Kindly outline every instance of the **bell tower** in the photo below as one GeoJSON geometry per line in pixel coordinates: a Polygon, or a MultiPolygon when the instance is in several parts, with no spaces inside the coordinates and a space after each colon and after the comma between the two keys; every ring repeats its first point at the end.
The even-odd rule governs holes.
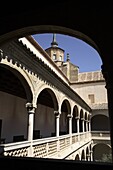
{"type": "Polygon", "coordinates": [[[58,67],[62,66],[62,65],[64,61],[64,50],[58,47],[58,44],[56,40],[56,35],[57,34],[53,33],[53,38],[51,43],[51,47],[50,47],[46,49],[45,50],[53,61],[55,62],[58,67]]]}

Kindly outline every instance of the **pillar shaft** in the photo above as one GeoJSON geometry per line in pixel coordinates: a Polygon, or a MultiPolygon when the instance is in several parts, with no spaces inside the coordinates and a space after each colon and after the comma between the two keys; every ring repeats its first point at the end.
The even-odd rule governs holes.
{"type": "Polygon", "coordinates": [[[68,115],[69,127],[69,134],[72,134],[72,117],[69,113],[68,115]]]}
{"type": "Polygon", "coordinates": [[[56,123],[56,136],[59,137],[59,121],[60,115],[58,111],[54,111],[56,123]]]}
{"type": "Polygon", "coordinates": [[[34,106],[30,103],[28,103],[26,104],[28,115],[28,141],[32,141],[33,139],[33,133],[34,121],[35,107],[32,107],[34,106]]]}

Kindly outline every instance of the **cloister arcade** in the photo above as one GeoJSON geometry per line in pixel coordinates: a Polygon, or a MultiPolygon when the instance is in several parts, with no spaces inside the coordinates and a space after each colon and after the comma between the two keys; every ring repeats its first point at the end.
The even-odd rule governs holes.
{"type": "MultiPolygon", "coordinates": [[[[1,73],[0,94],[0,103],[2,107],[0,107],[1,133],[1,144],[0,146],[1,154],[8,155],[18,155],[17,151],[20,153],[19,155],[38,157],[54,157],[65,158],[73,152],[78,150],[86,144],[90,145],[92,141],[91,138],[91,128],[90,122],[91,108],[74,91],[69,86],[67,78],[63,74],[59,74],[60,78],[54,72],[62,73],[57,69],[53,71],[46,65],[42,55],[38,49],[37,50],[38,55],[42,57],[39,59],[25,47],[21,42],[14,41],[2,47],[1,52],[0,69],[1,73]],[[39,145],[42,144],[41,148],[43,148],[40,154],[37,148],[41,146],[39,145]],[[26,57],[24,62],[20,60],[23,56],[26,57]],[[48,149],[47,145],[52,145],[48,149]],[[54,75],[54,81],[52,80],[54,75]],[[60,146],[60,152],[58,151],[60,146]],[[47,152],[44,155],[43,152],[47,152]],[[46,144],[43,145],[44,141],[46,144]],[[66,81],[61,81],[64,79],[66,81]],[[27,63],[30,62],[30,65],[27,63]],[[32,65],[32,68],[29,67],[32,65]],[[17,146],[17,142],[19,143],[17,146]]],[[[87,157],[81,151],[82,155],[81,160],[87,157]]],[[[53,63],[49,66],[55,67],[53,63]]]]}
{"type": "MultiPolygon", "coordinates": [[[[58,94],[58,90],[57,92],[44,83],[43,83],[41,87],[44,87],[40,89],[40,85],[38,94],[36,94],[37,98],[37,102],[33,104],[36,106],[35,111],[34,118],[35,116],[33,128],[34,126],[34,130],[39,129],[40,129],[41,136],[45,137],[50,136],[54,134],[55,135],[56,134],[55,129],[58,128],[56,123],[56,126],[55,123],[55,112],[59,112],[57,116],[59,115],[60,120],[59,123],[60,123],[59,130],[60,135],[62,134],[66,134],[71,133],[72,130],[74,134],[75,133],[87,131],[88,131],[90,125],[89,122],[91,120],[87,119],[87,118],[89,114],[87,111],[75,103],[69,98],[68,98],[63,93],[61,98],[55,97],[57,96],[61,96],[61,94],[58,94]],[[73,129],[69,129],[69,121],[71,118],[73,129]]],[[[5,77],[1,77],[1,85],[0,83],[1,89],[1,102],[2,106],[1,110],[1,114],[3,126],[1,135],[3,136],[0,138],[5,138],[7,143],[13,141],[13,135],[18,134],[23,134],[25,139],[27,139],[27,120],[28,122],[27,110],[25,106],[27,106],[28,102],[32,102],[32,98],[34,98],[32,94],[32,93],[35,93],[30,90],[30,86],[22,75],[23,74],[19,73],[16,69],[11,68],[11,65],[9,66],[5,64],[0,64],[0,70],[5,73],[5,77]],[[5,120],[5,119],[8,113],[9,120],[5,120]],[[9,123],[13,126],[9,128],[8,129],[9,123]],[[14,116],[13,120],[11,117],[14,116]],[[9,79],[10,76],[10,81],[9,79]],[[9,134],[11,135],[6,135],[9,134]]],[[[38,87],[37,90],[38,92],[38,87]]]]}

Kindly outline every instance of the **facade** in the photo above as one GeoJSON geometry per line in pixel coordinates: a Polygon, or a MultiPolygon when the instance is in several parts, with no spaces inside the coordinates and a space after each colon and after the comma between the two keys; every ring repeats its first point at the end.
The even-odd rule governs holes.
{"type": "Polygon", "coordinates": [[[74,83],[72,83],[71,87],[88,103],[92,110],[91,119],[91,130],[93,142],[93,160],[98,161],[104,159],[104,154],[108,154],[107,155],[111,154],[111,149],[110,130],[110,125],[108,112],[107,93],[105,86],[105,81],[102,75],[101,71],[96,71],[94,72],[78,73],[78,81],[77,81],[74,83]]]}
{"type": "Polygon", "coordinates": [[[108,155],[111,154],[111,150],[110,133],[110,127],[108,111],[107,94],[107,92],[105,86],[105,80],[102,74],[101,70],[92,72],[89,72],[79,73],[79,68],[78,66],[71,63],[70,58],[68,53],[66,61],[64,61],[64,56],[63,49],[61,54],[57,54],[59,53],[55,51],[59,49],[58,44],[56,40],[56,36],[54,34],[53,36],[53,40],[50,48],[46,49],[46,52],[50,51],[48,53],[53,60],[54,62],[54,57],[56,54],[56,58],[55,62],[57,65],[68,78],[70,82],[70,85],[75,92],[80,95],[85,102],[90,106],[92,110],[91,115],[91,130],[93,142],[92,147],[93,145],[93,160],[98,161],[102,161],[104,154],[108,155]],[[61,56],[62,56],[62,60],[60,60],[61,57],[59,58],[57,57],[61,56]]]}
{"type": "MultiPolygon", "coordinates": [[[[86,83],[81,78],[78,67],[69,62],[69,53],[67,56],[67,61],[64,63],[64,50],[59,48],[54,34],[50,49],[43,50],[37,42],[30,36],[11,41],[1,46],[0,63],[1,82],[0,85],[0,142],[1,140],[0,149],[1,155],[8,156],[15,156],[45,158],[67,159],[92,161],[96,156],[96,146],[102,143],[106,146],[104,150],[110,151],[109,124],[105,117],[108,117],[106,94],[104,87],[105,83],[102,77],[98,80],[90,82],[87,78],[86,83]],[[98,102],[94,103],[95,88],[89,95],[89,102],[86,96],[85,97],[88,82],[91,90],[93,83],[97,83],[98,90],[102,90],[103,95],[98,102]],[[99,131],[95,125],[96,120],[99,128],[101,118],[106,123],[106,128],[100,128],[99,131]],[[102,104],[102,108],[98,106],[102,104]],[[93,150],[95,154],[94,157],[93,150]],[[93,133],[91,130],[92,127],[93,133]]],[[[101,71],[97,74],[101,75],[101,71]]]]}

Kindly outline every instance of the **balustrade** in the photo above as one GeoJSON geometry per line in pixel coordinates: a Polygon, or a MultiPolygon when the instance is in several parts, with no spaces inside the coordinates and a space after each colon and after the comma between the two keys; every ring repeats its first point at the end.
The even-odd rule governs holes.
{"type": "Polygon", "coordinates": [[[78,147],[78,142],[79,142],[79,148],[80,147],[87,142],[91,141],[91,139],[89,139],[89,136],[91,136],[89,132],[87,132],[87,139],[85,139],[86,135],[86,133],[79,133],[81,134],[76,133],[71,135],[63,135],[58,137],[54,137],[43,139],[38,139],[31,141],[26,141],[18,142],[7,144],[1,144],[0,147],[0,154],[6,156],[18,156],[25,157],[30,156],[29,153],[29,148],[32,147],[33,153],[32,157],[44,158],[51,157],[55,155],[57,155],[67,149],[68,151],[70,148],[70,153],[71,151],[71,146],[73,145],[77,145],[78,147]],[[78,140],[78,136],[80,136],[80,141],[79,141],[78,140]],[[70,143],[70,138],[72,139],[72,143],[70,143]],[[81,141],[81,146],[80,144],[81,141]]]}

